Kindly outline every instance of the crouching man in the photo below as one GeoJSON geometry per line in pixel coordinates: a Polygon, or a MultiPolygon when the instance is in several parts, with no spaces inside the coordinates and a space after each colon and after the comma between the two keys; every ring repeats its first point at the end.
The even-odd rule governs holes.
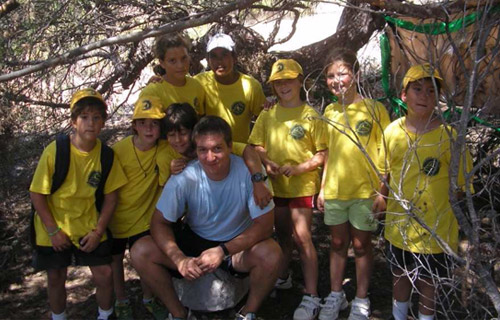
{"type": "Polygon", "coordinates": [[[213,116],[208,116],[201,119],[192,131],[192,139],[196,146],[198,160],[191,162],[180,175],[172,176],[164,188],[151,222],[151,237],[143,237],[134,246],[131,253],[133,264],[143,280],[148,284],[167,307],[173,319],[188,319],[188,312],[180,302],[173,287],[172,276],[181,276],[188,280],[193,280],[221,268],[236,276],[250,275],[250,288],[246,303],[236,316],[236,319],[256,319],[256,312],[264,299],[272,289],[277,278],[278,267],[282,258],[280,247],[271,237],[274,219],[273,202],[262,210],[254,201],[253,192],[253,183],[264,183],[264,176],[260,174],[251,175],[241,158],[231,154],[231,129],[223,119],[213,116]],[[178,221],[185,214],[183,222],[178,221]]]}

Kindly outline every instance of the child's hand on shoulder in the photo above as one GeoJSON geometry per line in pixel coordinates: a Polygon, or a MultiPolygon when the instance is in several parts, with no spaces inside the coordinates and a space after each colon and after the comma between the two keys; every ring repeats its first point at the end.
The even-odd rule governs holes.
{"type": "Polygon", "coordinates": [[[175,175],[181,173],[184,169],[186,166],[188,162],[188,160],[184,158],[180,158],[178,159],[173,159],[171,162],[171,168],[170,171],[172,172],[170,173],[175,175]]]}
{"type": "Polygon", "coordinates": [[[147,85],[154,83],[159,83],[163,81],[163,78],[161,76],[157,75],[154,75],[148,80],[147,85]]]}
{"type": "Polygon", "coordinates": [[[80,250],[89,253],[95,250],[100,243],[102,236],[103,235],[99,235],[95,230],[92,230],[80,240],[80,250]]]}

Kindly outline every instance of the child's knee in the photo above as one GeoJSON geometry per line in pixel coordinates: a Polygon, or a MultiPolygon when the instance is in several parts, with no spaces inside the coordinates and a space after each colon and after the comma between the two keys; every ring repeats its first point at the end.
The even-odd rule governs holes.
{"type": "Polygon", "coordinates": [[[112,277],[112,269],[110,265],[100,265],[102,266],[97,266],[91,267],[92,276],[96,286],[98,287],[107,286],[105,287],[112,286],[113,282],[112,277]]]}
{"type": "Polygon", "coordinates": [[[332,236],[331,241],[331,250],[334,251],[345,251],[348,245],[348,241],[346,239],[339,237],[332,236]]]}

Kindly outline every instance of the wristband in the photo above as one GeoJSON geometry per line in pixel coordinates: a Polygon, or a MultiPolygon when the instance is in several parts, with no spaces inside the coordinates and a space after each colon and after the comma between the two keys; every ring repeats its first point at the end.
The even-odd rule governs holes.
{"type": "Polygon", "coordinates": [[[52,232],[48,232],[48,236],[51,237],[55,236],[61,229],[59,226],[52,232]]]}
{"type": "Polygon", "coordinates": [[[220,243],[219,245],[222,249],[224,253],[225,258],[229,256],[230,256],[230,255],[229,251],[225,245],[225,243],[220,243]]]}

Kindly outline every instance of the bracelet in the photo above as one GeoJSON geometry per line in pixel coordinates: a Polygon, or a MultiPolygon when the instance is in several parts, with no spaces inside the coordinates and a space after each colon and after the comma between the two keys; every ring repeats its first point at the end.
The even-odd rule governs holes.
{"type": "Polygon", "coordinates": [[[61,229],[59,226],[52,232],[48,232],[48,236],[51,237],[55,236],[61,229]]]}

